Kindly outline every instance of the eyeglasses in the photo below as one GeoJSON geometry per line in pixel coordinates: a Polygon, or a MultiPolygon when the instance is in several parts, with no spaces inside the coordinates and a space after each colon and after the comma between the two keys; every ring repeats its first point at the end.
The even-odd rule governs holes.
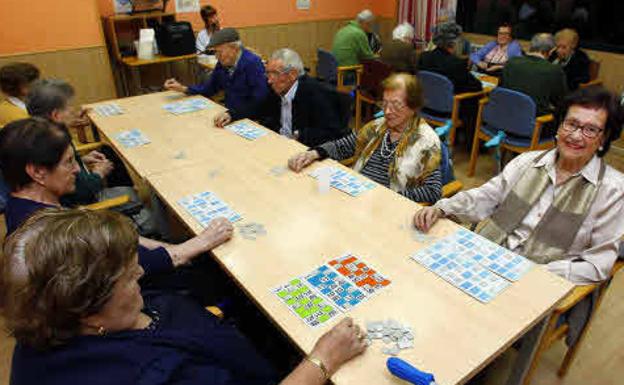
{"type": "Polygon", "coordinates": [[[381,101],[376,104],[380,109],[384,110],[388,109],[390,110],[397,111],[403,109],[406,105],[406,103],[402,101],[395,100],[389,101],[384,101],[386,100],[382,101],[381,101]]]}
{"type": "Polygon", "coordinates": [[[287,66],[280,70],[267,71],[266,70],[265,75],[267,78],[272,77],[276,77],[280,75],[284,74],[288,72],[293,68],[287,66]]]}
{"type": "Polygon", "coordinates": [[[561,125],[562,130],[568,133],[572,133],[578,130],[581,130],[581,133],[586,137],[592,139],[597,137],[603,130],[603,129],[594,125],[588,124],[584,125],[574,119],[565,119],[561,125]]]}

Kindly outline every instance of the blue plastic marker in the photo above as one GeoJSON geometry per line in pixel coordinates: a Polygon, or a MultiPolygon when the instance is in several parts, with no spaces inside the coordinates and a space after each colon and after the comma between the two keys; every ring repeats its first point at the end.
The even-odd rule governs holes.
{"type": "Polygon", "coordinates": [[[387,369],[395,376],[410,383],[418,385],[436,385],[433,374],[420,371],[409,363],[399,358],[393,357],[387,359],[387,369]]]}

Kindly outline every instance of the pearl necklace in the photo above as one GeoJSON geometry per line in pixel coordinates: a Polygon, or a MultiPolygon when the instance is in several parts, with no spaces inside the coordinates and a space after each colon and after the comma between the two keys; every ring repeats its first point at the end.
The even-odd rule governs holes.
{"type": "Polygon", "coordinates": [[[385,159],[389,159],[393,157],[396,150],[398,146],[398,143],[395,144],[394,148],[391,148],[389,131],[386,131],[386,132],[383,138],[381,147],[380,152],[381,157],[385,159]]]}

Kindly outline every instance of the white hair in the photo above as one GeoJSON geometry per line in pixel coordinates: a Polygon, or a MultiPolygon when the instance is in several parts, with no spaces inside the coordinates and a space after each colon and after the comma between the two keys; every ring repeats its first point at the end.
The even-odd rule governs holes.
{"type": "Polygon", "coordinates": [[[288,71],[292,69],[296,70],[299,76],[305,75],[304,65],[298,53],[291,49],[287,48],[283,48],[277,50],[273,52],[271,56],[271,60],[278,60],[282,61],[285,67],[283,71],[288,71]]]}
{"type": "Polygon", "coordinates": [[[405,22],[395,27],[392,33],[393,40],[412,41],[414,38],[414,28],[410,23],[405,22]]]}
{"type": "Polygon", "coordinates": [[[372,22],[375,18],[373,12],[368,9],[366,9],[362,11],[357,15],[356,20],[361,23],[372,22]]]}

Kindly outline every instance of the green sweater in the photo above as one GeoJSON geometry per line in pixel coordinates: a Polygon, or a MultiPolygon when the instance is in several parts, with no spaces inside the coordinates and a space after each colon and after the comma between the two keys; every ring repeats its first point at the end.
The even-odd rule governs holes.
{"type": "Polygon", "coordinates": [[[512,57],[507,63],[503,70],[502,78],[500,86],[524,93],[528,95],[535,101],[537,109],[537,116],[552,113],[557,105],[562,101],[567,91],[566,79],[563,71],[560,66],[551,63],[544,59],[533,56],[512,57]]]}
{"type": "Polygon", "coordinates": [[[369,46],[366,34],[357,21],[350,21],[347,25],[340,29],[335,35],[333,43],[332,51],[337,60],[339,66],[348,66],[360,64],[361,60],[371,59],[375,57],[369,46]]]}

